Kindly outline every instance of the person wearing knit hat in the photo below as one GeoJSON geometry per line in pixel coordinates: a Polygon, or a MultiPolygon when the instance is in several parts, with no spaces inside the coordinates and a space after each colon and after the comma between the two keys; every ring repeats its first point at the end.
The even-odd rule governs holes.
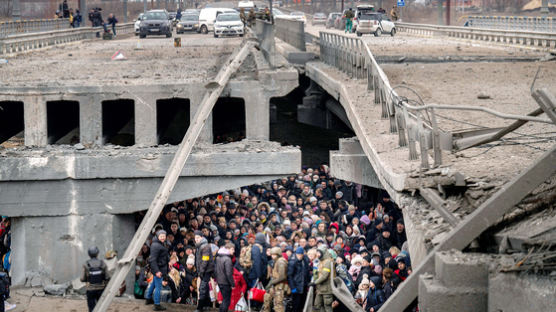
{"type": "Polygon", "coordinates": [[[370,282],[367,275],[365,274],[359,285],[358,290],[355,295],[354,298],[359,305],[362,305],[367,295],[368,290],[369,288],[370,282]]]}
{"type": "Polygon", "coordinates": [[[343,192],[340,191],[336,192],[335,197],[335,198],[339,200],[340,198],[341,200],[343,196],[343,192]]]}
{"type": "Polygon", "coordinates": [[[368,216],[366,215],[365,215],[361,217],[360,221],[366,225],[369,225],[371,222],[368,216]]]}

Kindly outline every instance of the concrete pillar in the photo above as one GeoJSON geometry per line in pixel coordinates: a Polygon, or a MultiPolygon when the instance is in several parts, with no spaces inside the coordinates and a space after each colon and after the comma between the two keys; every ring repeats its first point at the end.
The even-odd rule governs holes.
{"type": "MultiPolygon", "coordinates": [[[[42,280],[63,282],[71,281],[80,276],[83,264],[88,258],[87,251],[90,246],[97,246],[100,251],[100,257],[104,258],[105,251],[116,250],[121,258],[135,231],[135,224],[133,215],[92,214],[88,215],[72,215],[65,216],[12,218],[12,284],[17,285],[23,285],[29,276],[40,276],[42,280]],[[62,260],[65,265],[54,265],[62,260]]],[[[127,282],[127,289],[133,288],[133,280],[131,277],[127,282]]],[[[77,213],[78,207],[72,207],[77,213]]]]}
{"type": "Polygon", "coordinates": [[[24,106],[24,123],[25,127],[24,134],[26,146],[47,146],[47,109],[46,102],[42,96],[32,96],[25,99],[24,106]]]}
{"type": "MultiPolygon", "coordinates": [[[[198,142],[213,143],[213,114],[211,113],[207,119],[198,139],[198,142]]],[[[193,121],[196,112],[198,107],[199,107],[204,96],[204,91],[195,93],[190,96],[190,125],[193,121]]]]}
{"type": "Polygon", "coordinates": [[[135,144],[149,146],[153,146],[158,144],[157,135],[157,119],[156,98],[150,97],[144,95],[140,95],[135,98],[135,144]]]}
{"type": "Polygon", "coordinates": [[[246,124],[246,138],[250,140],[268,140],[270,132],[270,114],[269,110],[270,104],[270,99],[261,88],[251,88],[243,97],[245,102],[246,124]]]}
{"type": "Polygon", "coordinates": [[[102,145],[102,99],[97,95],[90,95],[92,96],[81,97],[79,98],[80,126],[80,142],[86,146],[98,146],[102,145]]]}

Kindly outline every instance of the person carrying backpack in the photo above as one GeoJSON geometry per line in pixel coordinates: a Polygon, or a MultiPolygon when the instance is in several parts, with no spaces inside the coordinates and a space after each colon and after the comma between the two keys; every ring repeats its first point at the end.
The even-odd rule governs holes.
{"type": "Polygon", "coordinates": [[[107,271],[107,267],[104,261],[97,258],[100,250],[95,246],[89,248],[88,253],[90,257],[83,266],[83,273],[80,280],[87,283],[86,293],[87,299],[87,303],[89,311],[92,312],[101,296],[104,289],[109,278],[107,271]]]}

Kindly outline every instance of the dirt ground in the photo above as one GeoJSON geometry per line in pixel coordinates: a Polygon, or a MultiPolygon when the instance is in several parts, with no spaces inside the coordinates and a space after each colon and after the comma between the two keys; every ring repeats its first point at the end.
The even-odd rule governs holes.
{"type": "Polygon", "coordinates": [[[0,64],[0,85],[7,86],[43,86],[113,84],[117,85],[184,82],[190,80],[206,80],[216,74],[217,70],[230,54],[241,42],[241,38],[215,38],[211,35],[205,35],[193,33],[178,35],[173,35],[181,38],[182,44],[180,48],[174,48],[174,38],[167,38],[159,36],[140,39],[134,35],[109,41],[101,40],[90,40],[7,58],[8,64],[0,64]],[[117,51],[121,51],[127,59],[122,61],[112,61],[111,58],[117,51]]]}
{"type": "MultiPolygon", "coordinates": [[[[7,300],[11,304],[16,304],[16,308],[10,311],[15,312],[44,312],[48,311],[65,312],[76,312],[87,311],[87,305],[85,296],[74,295],[65,297],[53,296],[45,296],[41,289],[33,288],[16,288],[11,291],[11,298],[7,300]]],[[[152,311],[152,305],[146,306],[144,300],[139,300],[129,297],[115,298],[108,311],[113,312],[148,312],[152,311]]],[[[171,304],[164,304],[168,309],[169,312],[178,311],[192,311],[196,308],[194,306],[171,304]]]]}

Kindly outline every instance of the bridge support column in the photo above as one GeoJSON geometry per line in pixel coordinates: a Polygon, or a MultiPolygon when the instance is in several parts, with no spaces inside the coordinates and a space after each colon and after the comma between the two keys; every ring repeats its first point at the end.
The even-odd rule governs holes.
{"type": "Polygon", "coordinates": [[[269,123],[270,125],[270,112],[269,114],[270,106],[270,97],[264,94],[263,88],[257,88],[252,90],[243,96],[245,102],[246,122],[246,138],[250,140],[268,140],[270,132],[269,123]]]}
{"type": "Polygon", "coordinates": [[[91,95],[89,96],[84,96],[77,99],[80,104],[79,108],[80,114],[80,142],[86,146],[98,146],[102,145],[102,106],[100,97],[96,95],[91,95]]]}
{"type": "Polygon", "coordinates": [[[24,121],[25,129],[24,134],[26,146],[47,146],[47,117],[46,102],[42,96],[29,96],[24,103],[24,121]]]}
{"type": "Polygon", "coordinates": [[[141,96],[140,98],[136,98],[135,103],[135,144],[149,146],[153,146],[158,144],[157,133],[157,118],[156,99],[148,96],[141,96]]]}

